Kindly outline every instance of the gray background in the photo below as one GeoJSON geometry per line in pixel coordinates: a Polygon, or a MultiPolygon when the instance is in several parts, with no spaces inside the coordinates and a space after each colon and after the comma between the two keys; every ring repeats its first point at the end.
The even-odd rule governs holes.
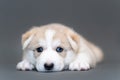
{"type": "Polygon", "coordinates": [[[45,80],[49,79],[53,80],[55,79],[62,80],[60,79],[67,80],[74,80],[72,79],[80,80],[84,79],[85,80],[89,79],[92,80],[120,80],[120,57],[120,35],[119,37],[120,31],[120,1],[118,0],[0,0],[0,80],[18,80],[29,79],[34,80],[32,79],[45,80]],[[16,71],[15,66],[17,62],[21,60],[22,55],[21,42],[21,35],[26,31],[32,26],[37,26],[50,23],[54,23],[53,22],[61,23],[71,27],[74,28],[77,32],[81,34],[89,40],[100,46],[103,50],[105,57],[104,61],[100,64],[94,69],[87,72],[73,71],[54,72],[52,73],[42,73],[34,71],[26,72],[24,72],[16,71]]]}

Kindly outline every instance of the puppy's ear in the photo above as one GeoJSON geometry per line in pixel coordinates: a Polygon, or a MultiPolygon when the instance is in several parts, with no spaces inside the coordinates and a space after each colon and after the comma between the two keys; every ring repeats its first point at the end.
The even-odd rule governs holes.
{"type": "Polygon", "coordinates": [[[67,38],[73,50],[77,53],[79,51],[80,39],[79,35],[73,31],[68,31],[67,36],[67,38]]]}
{"type": "Polygon", "coordinates": [[[33,28],[22,35],[22,44],[23,50],[27,47],[33,38],[38,28],[36,27],[34,28],[33,28]]]}

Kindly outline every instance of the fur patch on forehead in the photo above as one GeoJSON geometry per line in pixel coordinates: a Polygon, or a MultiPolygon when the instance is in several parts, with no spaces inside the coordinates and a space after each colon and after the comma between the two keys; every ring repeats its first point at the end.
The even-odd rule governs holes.
{"type": "Polygon", "coordinates": [[[52,42],[54,36],[56,32],[54,30],[50,29],[48,30],[46,30],[45,35],[46,41],[48,46],[50,46],[52,42]]]}

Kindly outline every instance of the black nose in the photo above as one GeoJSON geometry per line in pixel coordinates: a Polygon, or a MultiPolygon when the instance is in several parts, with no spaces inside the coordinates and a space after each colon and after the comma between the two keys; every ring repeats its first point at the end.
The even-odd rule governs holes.
{"type": "Polygon", "coordinates": [[[49,63],[45,63],[44,66],[45,69],[48,70],[52,70],[54,66],[54,64],[53,63],[47,64],[49,63]]]}

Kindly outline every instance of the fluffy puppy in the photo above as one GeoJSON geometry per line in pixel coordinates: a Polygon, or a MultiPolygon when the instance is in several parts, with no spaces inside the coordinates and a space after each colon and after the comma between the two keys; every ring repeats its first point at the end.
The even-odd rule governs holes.
{"type": "Polygon", "coordinates": [[[22,35],[22,39],[23,55],[22,61],[17,64],[16,68],[20,70],[31,70],[36,67],[37,71],[60,71],[64,69],[75,70],[88,70],[93,67],[95,67],[96,63],[100,62],[103,58],[103,54],[101,50],[96,46],[88,41],[83,37],[79,34],[77,33],[73,30],[61,24],[54,23],[52,24],[44,25],[39,27],[35,27],[31,29],[22,35]]]}

